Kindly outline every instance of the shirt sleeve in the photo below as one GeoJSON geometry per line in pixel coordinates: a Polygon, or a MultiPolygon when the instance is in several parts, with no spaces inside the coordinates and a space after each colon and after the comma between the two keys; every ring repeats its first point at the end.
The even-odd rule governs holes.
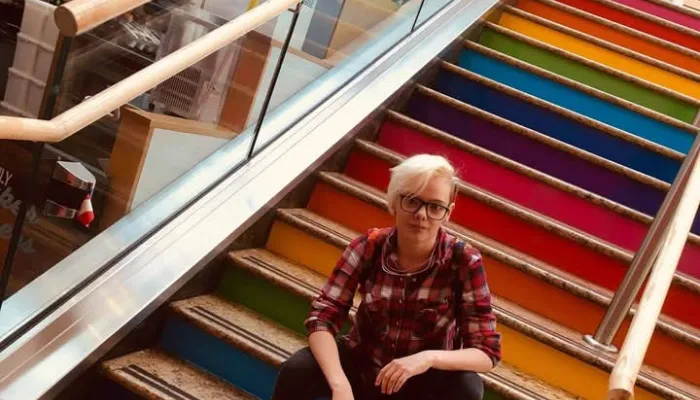
{"type": "Polygon", "coordinates": [[[460,265],[460,277],[464,283],[462,305],[461,334],[465,348],[476,348],[481,350],[491,358],[494,368],[501,360],[501,334],[496,331],[496,318],[492,309],[490,291],[488,285],[481,255],[478,250],[465,246],[463,258],[463,265],[460,265]]]}
{"type": "Polygon", "coordinates": [[[361,266],[363,262],[365,248],[367,244],[367,235],[363,235],[355,240],[345,249],[330,276],[320,295],[312,301],[310,314],[305,322],[308,336],[317,331],[327,331],[336,336],[347,319],[358,284],[361,266]]]}

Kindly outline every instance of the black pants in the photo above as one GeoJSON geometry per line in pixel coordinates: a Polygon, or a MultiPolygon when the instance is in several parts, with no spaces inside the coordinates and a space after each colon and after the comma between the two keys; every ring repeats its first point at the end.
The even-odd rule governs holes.
{"type": "MultiPolygon", "coordinates": [[[[483,396],[483,383],[480,377],[474,372],[443,371],[432,369],[423,374],[413,377],[407,381],[399,392],[393,395],[382,395],[380,388],[375,387],[373,382],[369,382],[369,389],[361,381],[360,369],[349,350],[339,343],[339,350],[341,365],[352,387],[355,400],[373,400],[385,399],[408,400],[416,399],[425,400],[481,400],[483,396]]],[[[324,375],[310,349],[308,347],[299,351],[284,363],[281,367],[273,393],[272,400],[315,400],[325,397],[330,398],[331,392],[324,375]]]]}

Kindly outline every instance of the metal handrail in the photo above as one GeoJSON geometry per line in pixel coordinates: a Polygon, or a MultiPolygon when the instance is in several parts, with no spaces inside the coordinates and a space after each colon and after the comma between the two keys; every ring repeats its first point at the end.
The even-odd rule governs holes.
{"type": "Polygon", "coordinates": [[[46,142],[58,142],[97,121],[128,102],[238,39],[298,4],[302,0],[269,0],[202,37],[99,93],[48,121],[17,117],[0,117],[0,139],[46,142]]]}

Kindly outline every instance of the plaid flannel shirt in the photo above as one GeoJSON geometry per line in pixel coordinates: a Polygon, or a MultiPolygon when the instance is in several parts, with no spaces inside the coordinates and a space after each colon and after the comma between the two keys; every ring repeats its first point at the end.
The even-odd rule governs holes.
{"type": "Polygon", "coordinates": [[[400,272],[397,258],[395,229],[374,229],[356,239],[347,247],[320,295],[312,302],[310,315],[305,322],[308,333],[324,330],[337,335],[347,318],[358,285],[362,300],[351,331],[340,339],[350,348],[358,350],[364,360],[370,360],[375,373],[392,360],[427,350],[451,350],[456,326],[454,282],[457,272],[463,285],[460,331],[463,347],[480,349],[491,358],[495,367],[501,359],[500,334],[495,331],[496,319],[492,311],[490,294],[480,253],[469,245],[464,245],[464,254],[453,257],[453,249],[457,239],[441,229],[430,259],[418,272],[408,274],[400,272]],[[373,251],[374,243],[384,238],[381,250],[373,251]],[[363,276],[362,269],[367,267],[371,269],[363,276]],[[377,254],[374,260],[366,260],[377,254]]]}

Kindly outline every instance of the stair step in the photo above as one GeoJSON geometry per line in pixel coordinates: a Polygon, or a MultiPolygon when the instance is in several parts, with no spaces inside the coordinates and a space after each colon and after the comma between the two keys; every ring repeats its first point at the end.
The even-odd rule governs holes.
{"type": "MultiPolygon", "coordinates": [[[[493,303],[496,314],[501,326],[500,331],[517,342],[514,346],[518,348],[522,345],[532,349],[532,356],[541,356],[541,352],[550,347],[556,351],[556,362],[565,362],[567,366],[575,364],[570,357],[583,362],[590,368],[596,367],[609,372],[614,364],[614,358],[606,355],[602,356],[588,348],[583,341],[579,333],[566,329],[555,323],[532,313],[494,295],[493,303]]],[[[638,382],[640,386],[653,391],[666,398],[689,398],[681,393],[679,390],[691,393],[699,393],[695,387],[669,375],[645,366],[638,382]],[[673,387],[667,387],[663,382],[673,382],[673,387]]],[[[337,228],[338,223],[332,223],[328,231],[323,230],[324,226],[329,220],[304,209],[285,210],[288,218],[296,216],[304,216],[298,221],[288,220],[287,222],[293,224],[311,235],[316,235],[320,238],[332,238],[339,243],[342,239],[333,233],[337,228]],[[316,220],[316,225],[304,222],[310,219],[316,220]]],[[[507,348],[505,354],[521,364],[514,367],[527,373],[542,374],[541,365],[534,365],[523,360],[518,361],[519,354],[508,353],[507,348]],[[529,372],[527,368],[534,368],[534,372],[529,372]]],[[[579,386],[563,377],[559,377],[565,380],[556,384],[579,386]]],[[[653,398],[646,395],[642,391],[637,398],[653,398]]],[[[342,251],[345,246],[339,246],[338,251],[342,251]]],[[[599,377],[605,381],[605,373],[599,377]]],[[[593,398],[601,397],[588,393],[593,398]]],[[[505,359],[507,364],[512,359],[505,359]]]]}
{"type": "MultiPolygon", "coordinates": [[[[463,180],[504,198],[586,232],[603,240],[634,252],[638,249],[647,233],[652,218],[595,194],[517,163],[393,111],[389,111],[386,120],[382,126],[377,141],[378,145],[358,140],[358,148],[381,158],[382,151],[373,151],[381,146],[406,156],[427,152],[441,154],[450,160],[463,180]]],[[[700,276],[700,236],[690,234],[677,270],[692,276],[700,276]]],[[[368,171],[365,165],[369,161],[360,156],[364,152],[353,152],[345,169],[355,175],[368,171]]]]}
{"type": "Polygon", "coordinates": [[[130,354],[104,363],[103,368],[107,376],[118,383],[144,398],[164,400],[228,399],[233,400],[253,400],[255,397],[236,388],[199,369],[156,350],[149,349],[130,354]]]}
{"type": "Polygon", "coordinates": [[[700,53],[679,45],[639,31],[570,6],[551,0],[519,0],[516,7],[532,14],[538,15],[552,21],[609,42],[626,48],[697,74],[700,73],[700,53]]]}
{"type": "Polygon", "coordinates": [[[459,101],[429,88],[419,85],[408,103],[405,111],[410,117],[474,144],[549,175],[583,188],[638,211],[651,215],[656,214],[670,186],[669,184],[650,177],[517,124],[459,101]]]}
{"type": "Polygon", "coordinates": [[[661,113],[689,124],[693,124],[700,105],[700,101],[667,88],[605,65],[543,42],[501,26],[487,21],[478,42],[485,46],[556,74],[568,78],[647,108],[661,113]]]}
{"type": "MultiPolygon", "coordinates": [[[[661,140],[662,144],[652,142],[647,131],[641,133],[644,137],[638,136],[577,113],[549,101],[569,102],[581,94],[575,90],[566,95],[553,93],[547,86],[554,86],[554,90],[563,90],[557,83],[529,74],[525,71],[505,65],[495,60],[467,50],[460,59],[460,63],[470,70],[448,63],[443,63],[435,85],[436,90],[453,98],[578,148],[668,183],[673,182],[685,154],[664,145],[671,145],[684,151],[688,151],[695,136],[684,131],[667,134],[661,140]],[[524,93],[523,89],[536,92],[532,94],[524,93]],[[553,97],[546,100],[540,97],[553,97]]],[[[598,105],[598,111],[610,112],[609,105],[598,105]]],[[[579,98],[577,103],[584,106],[588,98],[579,98]]],[[[632,127],[633,132],[641,132],[639,127],[632,127]]],[[[676,129],[658,129],[663,132],[676,129]]]]}
{"type": "Polygon", "coordinates": [[[465,42],[465,51],[460,58],[460,66],[468,70],[545,100],[630,133],[643,140],[621,136],[642,147],[648,146],[647,141],[656,145],[647,148],[680,161],[690,148],[699,128],[677,120],[660,113],[655,112],[599,90],[524,62],[510,56],[473,42],[465,42]],[[519,75],[516,71],[530,78],[533,84],[523,85],[515,78],[519,75]],[[493,64],[497,65],[501,73],[485,75],[489,70],[482,67],[493,64]],[[469,55],[477,55],[476,65],[470,60],[469,55]],[[539,90],[537,83],[544,82],[547,86],[539,90]],[[670,153],[667,148],[676,151],[670,153]],[[497,77],[508,81],[498,80],[497,77]]]}
{"type": "Polygon", "coordinates": [[[637,8],[640,3],[636,0],[613,1],[607,0],[557,0],[557,1],[602,17],[666,40],[695,50],[700,52],[700,32],[661,18],[637,8]]]}
{"type": "Polygon", "coordinates": [[[618,46],[613,45],[571,29],[525,12],[521,10],[507,6],[499,21],[499,25],[518,31],[539,40],[599,62],[657,84],[665,86],[696,99],[700,99],[700,76],[639,54],[618,46]]]}
{"type": "MultiPolygon", "coordinates": [[[[576,399],[576,397],[566,392],[556,388],[534,377],[524,373],[505,363],[503,363],[491,372],[483,375],[486,388],[511,399],[533,400],[548,399],[576,399]]],[[[296,294],[301,297],[307,297],[309,288],[305,288],[298,284],[297,280],[316,284],[313,290],[315,296],[319,294],[327,278],[320,279],[319,274],[302,266],[292,264],[287,260],[272,253],[259,249],[254,249],[257,255],[265,255],[265,264],[251,264],[247,266],[252,272],[269,280],[271,284],[296,294]],[[290,266],[292,268],[294,279],[289,279],[290,266]],[[252,271],[259,268],[257,272],[252,271]]],[[[284,215],[287,220],[296,219],[299,225],[304,226],[308,229],[312,226],[319,232],[323,228],[328,228],[327,234],[320,233],[324,238],[329,239],[337,234],[337,224],[301,209],[299,210],[281,210],[280,215],[284,215]],[[305,225],[308,219],[316,220],[319,224],[305,225]]],[[[229,255],[234,259],[239,259],[253,250],[248,250],[241,252],[234,252],[229,255]]],[[[235,261],[236,267],[242,266],[239,261],[235,261]]],[[[351,314],[351,319],[356,311],[353,307],[351,314]]],[[[342,240],[339,235],[335,240],[342,240]]],[[[346,233],[352,231],[345,229],[346,233]]]]}
{"type": "Polygon", "coordinates": [[[221,339],[236,348],[251,354],[268,364],[277,367],[293,353],[305,346],[305,341],[297,335],[286,331],[278,325],[261,317],[244,307],[227,301],[215,295],[205,295],[171,303],[170,307],[177,314],[211,335],[221,339]]]}
{"type": "Polygon", "coordinates": [[[688,8],[688,1],[684,2],[685,6],[679,6],[666,0],[654,0],[650,1],[644,0],[616,0],[617,3],[630,7],[642,12],[649,14],[677,25],[680,25],[695,31],[700,32],[700,12],[692,9],[688,8]]]}

